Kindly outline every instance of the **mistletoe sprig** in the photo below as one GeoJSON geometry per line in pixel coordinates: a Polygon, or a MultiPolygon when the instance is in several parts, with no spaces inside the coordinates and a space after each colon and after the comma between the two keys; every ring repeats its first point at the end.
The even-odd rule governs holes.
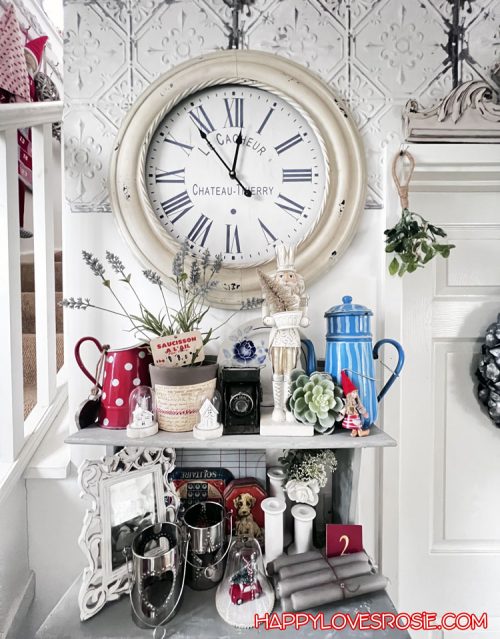
{"type": "Polygon", "coordinates": [[[444,258],[448,258],[455,245],[442,242],[447,236],[443,229],[430,223],[420,215],[411,211],[407,208],[403,208],[401,218],[395,226],[384,231],[386,238],[386,253],[396,253],[388,267],[389,274],[402,276],[406,273],[415,272],[418,268],[422,268],[436,256],[440,255],[444,258]]]}
{"type": "Polygon", "coordinates": [[[392,175],[394,183],[398,192],[402,208],[402,214],[400,219],[394,227],[385,230],[386,253],[396,253],[389,265],[388,269],[390,274],[402,276],[406,273],[414,273],[418,268],[422,268],[438,254],[447,259],[454,245],[442,242],[447,236],[443,229],[430,223],[420,215],[409,210],[409,185],[416,165],[414,157],[407,148],[402,149],[394,157],[392,165],[392,175]]]}

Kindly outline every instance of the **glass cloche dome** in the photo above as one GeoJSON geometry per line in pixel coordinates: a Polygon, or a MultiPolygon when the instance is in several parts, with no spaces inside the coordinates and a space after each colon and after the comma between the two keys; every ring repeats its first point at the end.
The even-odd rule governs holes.
{"type": "Polygon", "coordinates": [[[238,538],[233,542],[229,551],[224,576],[217,589],[216,596],[216,607],[219,614],[230,625],[241,628],[249,628],[254,627],[254,616],[272,612],[275,600],[274,590],[265,573],[261,549],[258,541],[252,538],[238,538]]]}
{"type": "Polygon", "coordinates": [[[156,400],[154,391],[150,386],[140,385],[131,392],[129,399],[129,423],[127,429],[127,436],[134,439],[144,438],[158,433],[158,425],[156,419],[156,400]]]}

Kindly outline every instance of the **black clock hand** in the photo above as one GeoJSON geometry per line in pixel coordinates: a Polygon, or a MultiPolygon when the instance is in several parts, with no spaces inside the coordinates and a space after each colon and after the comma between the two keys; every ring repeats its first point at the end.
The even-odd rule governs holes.
{"type": "MultiPolygon", "coordinates": [[[[209,147],[223,164],[226,168],[231,176],[231,169],[222,157],[208,139],[207,135],[202,129],[198,129],[201,137],[206,142],[209,147]]],[[[250,189],[246,188],[236,176],[233,177],[243,190],[245,197],[251,197],[252,194],[250,189]]]]}
{"type": "Polygon", "coordinates": [[[203,130],[199,129],[198,128],[201,138],[206,142],[209,147],[215,154],[230,173],[231,170],[229,166],[208,139],[207,135],[203,130]]]}
{"type": "Polygon", "coordinates": [[[240,130],[240,132],[236,140],[236,147],[232,167],[229,174],[232,179],[236,179],[236,168],[239,151],[241,145],[243,141],[242,134],[242,130],[240,130]]]}

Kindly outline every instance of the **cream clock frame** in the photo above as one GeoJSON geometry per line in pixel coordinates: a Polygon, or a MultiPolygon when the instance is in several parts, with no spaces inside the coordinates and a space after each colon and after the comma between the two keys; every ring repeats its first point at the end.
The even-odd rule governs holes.
{"type": "MultiPolygon", "coordinates": [[[[206,88],[230,84],[237,84],[264,89],[289,102],[306,120],[318,138],[324,157],[326,171],[325,190],[317,222],[298,246],[296,266],[309,284],[336,262],[353,239],[365,199],[366,175],[363,145],[352,117],[327,85],[313,73],[292,61],[265,52],[230,50],[218,52],[192,59],[161,76],[139,97],[127,115],[118,133],[111,160],[110,175],[111,204],[120,232],[142,265],[160,273],[168,286],[173,258],[179,246],[162,225],[153,210],[146,186],[145,165],[149,145],[156,130],[166,115],[183,99],[206,88]]],[[[224,265],[218,276],[219,285],[210,293],[209,303],[222,308],[238,308],[245,298],[261,295],[257,267],[271,272],[273,262],[248,266],[224,265]]]]}

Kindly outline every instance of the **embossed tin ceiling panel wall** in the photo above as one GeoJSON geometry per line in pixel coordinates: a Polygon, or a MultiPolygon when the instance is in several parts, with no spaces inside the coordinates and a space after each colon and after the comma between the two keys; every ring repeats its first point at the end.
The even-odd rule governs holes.
{"type": "MultiPolygon", "coordinates": [[[[452,87],[454,74],[463,80],[489,77],[489,72],[500,52],[500,0],[305,0],[257,0],[240,15],[243,47],[269,51],[293,59],[318,73],[344,98],[353,113],[364,140],[368,165],[368,208],[380,208],[383,203],[382,159],[385,146],[392,140],[401,138],[401,108],[410,96],[429,106],[446,95],[452,87]]],[[[110,208],[107,186],[107,177],[111,148],[122,119],[137,96],[159,75],[179,63],[196,55],[228,47],[232,11],[222,0],[67,0],[65,4],[66,194],[73,212],[108,212],[110,208]]]]}

